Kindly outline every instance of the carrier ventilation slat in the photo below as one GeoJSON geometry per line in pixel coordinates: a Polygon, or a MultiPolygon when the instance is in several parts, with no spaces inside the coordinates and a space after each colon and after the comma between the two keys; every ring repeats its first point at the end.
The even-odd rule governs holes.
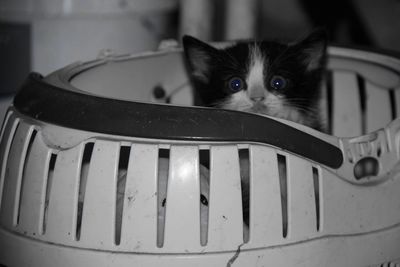
{"type": "Polygon", "coordinates": [[[118,178],[117,182],[116,195],[116,199],[117,199],[116,203],[115,236],[115,244],[120,245],[121,236],[121,232],[123,212],[123,201],[125,197],[125,193],[127,174],[129,160],[130,154],[130,147],[126,146],[122,146],[120,149],[118,168],[117,176],[118,178]]]}
{"type": "Polygon", "coordinates": [[[316,215],[316,230],[319,231],[320,231],[320,222],[321,224],[320,215],[320,210],[321,206],[320,201],[320,177],[318,168],[314,167],[312,167],[313,178],[314,192],[315,201],[316,215]]]}
{"type": "Polygon", "coordinates": [[[76,219],[77,217],[76,226],[76,231],[75,236],[78,241],[80,240],[81,228],[82,222],[82,218],[84,203],[84,198],[86,189],[86,185],[90,163],[93,151],[94,143],[90,142],[85,144],[85,147],[83,152],[82,161],[80,167],[80,174],[78,194],[77,210],[77,214],[76,219]]]}
{"type": "Polygon", "coordinates": [[[287,200],[288,212],[288,220],[287,237],[291,240],[303,240],[317,232],[317,222],[315,197],[314,195],[315,191],[312,166],[308,160],[288,154],[286,159],[287,163],[287,178],[288,196],[287,200]]]}
{"type": "Polygon", "coordinates": [[[239,159],[237,146],[223,145],[225,146],[212,146],[210,152],[210,197],[209,220],[209,233],[207,246],[211,249],[232,249],[233,243],[236,248],[243,243],[243,219],[241,193],[239,159]],[[227,197],[221,197],[221,192],[224,192],[227,197]]]}
{"type": "Polygon", "coordinates": [[[52,152],[48,166],[47,177],[46,189],[45,194],[45,210],[43,213],[44,218],[43,216],[42,234],[45,234],[46,232],[47,218],[47,214],[46,210],[47,210],[49,206],[50,196],[50,192],[52,188],[52,184],[53,182],[55,165],[57,157],[57,155],[53,153],[52,152]]]}
{"type": "MultiPolygon", "coordinates": [[[[250,217],[250,178],[251,180],[250,173],[250,160],[249,149],[239,149],[239,161],[241,180],[242,202],[243,220],[244,224],[243,227],[248,226],[250,232],[250,221],[249,223],[250,217]]],[[[249,235],[244,231],[243,230],[244,237],[244,241],[246,244],[249,240],[249,235]]]]}
{"type": "Polygon", "coordinates": [[[104,248],[110,248],[115,247],[115,227],[117,175],[120,149],[120,142],[115,142],[108,140],[103,140],[97,139],[94,144],[93,151],[90,161],[85,189],[84,202],[82,213],[82,218],[80,240],[83,246],[92,246],[99,249],[104,248]]]}
{"type": "Polygon", "coordinates": [[[13,112],[12,111],[8,111],[3,121],[1,129],[0,137],[0,141],[2,141],[4,136],[10,137],[9,136],[9,132],[7,135],[3,135],[6,133],[6,129],[11,125],[18,123],[19,120],[18,119],[14,121],[10,121],[10,119],[13,114],[13,112]]]}
{"type": "Polygon", "coordinates": [[[266,247],[282,240],[282,219],[281,198],[277,156],[276,149],[258,145],[249,145],[250,171],[250,198],[249,229],[251,229],[249,235],[249,245],[253,247],[266,247]]]}
{"type": "Polygon", "coordinates": [[[11,112],[7,115],[6,120],[3,125],[1,142],[0,145],[0,211],[1,209],[3,195],[3,191],[5,179],[7,161],[11,147],[12,142],[19,123],[19,120],[10,120],[11,112]]]}
{"type": "Polygon", "coordinates": [[[15,122],[11,130],[15,132],[11,135],[9,152],[6,161],[5,159],[4,169],[7,179],[4,180],[2,200],[0,214],[0,219],[3,226],[15,227],[17,224],[19,209],[19,205],[21,190],[22,173],[24,168],[25,159],[33,130],[33,127],[24,123],[15,122]]]}
{"type": "Polygon", "coordinates": [[[359,75],[357,75],[357,81],[359,96],[361,111],[361,133],[364,134],[366,133],[367,129],[367,99],[366,86],[364,78],[359,75]]]}
{"type": "Polygon", "coordinates": [[[158,176],[157,182],[158,180],[157,189],[157,212],[158,216],[157,223],[157,247],[161,248],[164,244],[165,217],[166,213],[165,214],[167,202],[167,189],[169,169],[170,153],[169,149],[159,149],[158,162],[158,173],[157,178],[158,176]]]}
{"type": "Polygon", "coordinates": [[[174,252],[178,252],[183,250],[192,251],[197,251],[200,247],[201,242],[200,237],[200,214],[201,210],[200,193],[199,158],[199,150],[197,146],[171,146],[170,153],[166,202],[165,221],[164,248],[169,251],[174,252]],[[180,232],[183,234],[178,234],[180,232]]]}
{"type": "Polygon", "coordinates": [[[79,187],[81,172],[81,165],[85,147],[84,143],[81,144],[69,149],[58,151],[56,160],[55,161],[54,172],[50,190],[47,194],[49,200],[46,213],[46,230],[45,234],[50,241],[55,243],[67,240],[75,242],[76,238],[77,216],[79,187]]]}
{"type": "Polygon", "coordinates": [[[391,119],[393,120],[397,118],[398,109],[396,105],[396,102],[395,89],[390,89],[389,91],[389,95],[391,111],[391,119]]]}
{"type": "Polygon", "coordinates": [[[397,108],[395,108],[396,113],[395,114],[395,118],[400,117],[400,87],[397,87],[393,89],[394,97],[394,102],[395,102],[393,106],[397,108]]]}
{"type": "MultiPolygon", "coordinates": [[[[200,240],[201,246],[207,245],[208,239],[208,234],[209,220],[208,222],[209,214],[209,187],[204,182],[200,182],[200,191],[201,195],[200,196],[201,208],[203,208],[203,212],[200,212],[200,225],[203,221],[204,227],[200,227],[200,235],[201,239],[200,240]]],[[[210,180],[209,174],[210,166],[210,149],[200,149],[199,152],[200,176],[204,174],[204,177],[207,181],[209,186],[210,180]]]]}
{"type": "Polygon", "coordinates": [[[333,75],[332,71],[328,71],[326,74],[326,87],[327,107],[327,132],[330,134],[334,133],[333,132],[333,85],[333,75]]]}
{"type": "Polygon", "coordinates": [[[21,207],[22,193],[24,190],[26,180],[25,178],[27,174],[26,170],[27,168],[27,159],[29,156],[31,152],[33,142],[34,142],[37,132],[36,130],[33,130],[31,134],[28,146],[26,153],[24,157],[24,165],[21,177],[20,188],[19,198],[18,203],[17,220],[17,224],[19,224],[21,207]]]}
{"type": "Polygon", "coordinates": [[[366,80],[365,87],[367,96],[366,103],[367,110],[366,111],[366,133],[369,133],[384,127],[392,120],[393,112],[391,105],[390,90],[386,88],[381,87],[366,80]]]}
{"type": "Polygon", "coordinates": [[[121,229],[121,235],[120,246],[136,252],[145,252],[154,249],[157,243],[157,192],[157,171],[159,152],[158,145],[136,144],[132,144],[130,152],[123,202],[123,213],[121,229]]]}
{"type": "Polygon", "coordinates": [[[25,234],[34,236],[43,234],[43,229],[46,199],[46,191],[48,179],[48,175],[52,152],[44,142],[41,134],[33,133],[31,137],[31,143],[28,148],[25,161],[23,174],[22,177],[18,226],[18,230],[25,233],[25,234]]]}
{"type": "Polygon", "coordinates": [[[278,170],[280,185],[281,198],[282,218],[282,234],[283,238],[287,238],[288,228],[288,200],[287,179],[287,164],[285,155],[277,154],[278,170]]]}
{"type": "Polygon", "coordinates": [[[351,72],[341,71],[335,71],[332,76],[333,78],[333,109],[332,134],[336,136],[357,136],[362,134],[362,118],[360,102],[360,88],[355,74],[351,72]]]}

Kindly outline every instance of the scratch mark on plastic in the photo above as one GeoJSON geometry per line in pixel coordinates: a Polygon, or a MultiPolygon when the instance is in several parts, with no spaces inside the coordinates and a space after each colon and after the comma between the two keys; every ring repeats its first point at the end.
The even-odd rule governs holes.
{"type": "Polygon", "coordinates": [[[228,261],[227,266],[227,267],[231,267],[232,265],[236,260],[238,258],[241,251],[241,247],[245,244],[243,241],[243,243],[239,245],[233,257],[228,261]]]}

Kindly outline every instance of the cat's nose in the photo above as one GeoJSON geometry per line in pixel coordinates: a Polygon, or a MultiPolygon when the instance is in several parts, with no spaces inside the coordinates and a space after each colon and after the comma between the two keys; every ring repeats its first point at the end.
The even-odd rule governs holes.
{"type": "Polygon", "coordinates": [[[254,102],[260,102],[264,100],[266,98],[263,96],[259,96],[255,97],[251,97],[251,100],[254,102]]]}
{"type": "Polygon", "coordinates": [[[249,97],[251,101],[256,102],[260,102],[264,100],[265,98],[265,91],[263,87],[261,86],[253,86],[249,88],[248,93],[248,97],[249,97]]]}

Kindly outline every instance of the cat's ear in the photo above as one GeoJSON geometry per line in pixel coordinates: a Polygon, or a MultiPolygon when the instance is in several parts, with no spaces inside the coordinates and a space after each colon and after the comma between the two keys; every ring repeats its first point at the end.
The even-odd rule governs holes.
{"type": "Polygon", "coordinates": [[[192,75],[204,82],[208,82],[210,71],[210,66],[212,58],[218,54],[218,50],[204,42],[201,41],[191,36],[185,35],[182,39],[184,51],[188,62],[190,67],[192,71],[192,75]]]}
{"type": "Polygon", "coordinates": [[[307,67],[307,70],[311,70],[310,71],[319,69],[323,67],[325,63],[326,59],[326,54],[328,38],[327,33],[325,29],[317,29],[312,32],[305,38],[301,41],[294,45],[301,49],[301,54],[303,55],[304,61],[307,67]]]}

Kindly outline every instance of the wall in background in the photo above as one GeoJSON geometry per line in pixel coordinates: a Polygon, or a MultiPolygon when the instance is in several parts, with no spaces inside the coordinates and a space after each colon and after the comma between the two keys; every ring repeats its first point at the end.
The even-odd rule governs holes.
{"type": "Polygon", "coordinates": [[[125,54],[156,49],[160,41],[165,38],[176,35],[176,15],[178,8],[178,0],[84,0],[0,0],[0,51],[1,59],[0,68],[2,75],[0,81],[0,93],[4,94],[15,90],[30,71],[35,71],[45,75],[68,64],[78,61],[86,61],[96,58],[101,51],[112,51],[118,54],[125,54]]]}
{"type": "Polygon", "coordinates": [[[119,54],[134,53],[156,49],[160,41],[167,38],[179,39],[184,32],[199,34],[202,39],[218,41],[234,38],[279,39],[292,41],[302,37],[315,27],[324,26],[328,29],[332,42],[340,44],[382,48],[400,51],[400,0],[383,0],[378,2],[374,0],[220,0],[39,0],[0,0],[0,94],[7,94],[16,90],[30,71],[37,71],[45,75],[50,72],[73,62],[90,60],[97,57],[100,51],[110,49],[119,54]]]}

